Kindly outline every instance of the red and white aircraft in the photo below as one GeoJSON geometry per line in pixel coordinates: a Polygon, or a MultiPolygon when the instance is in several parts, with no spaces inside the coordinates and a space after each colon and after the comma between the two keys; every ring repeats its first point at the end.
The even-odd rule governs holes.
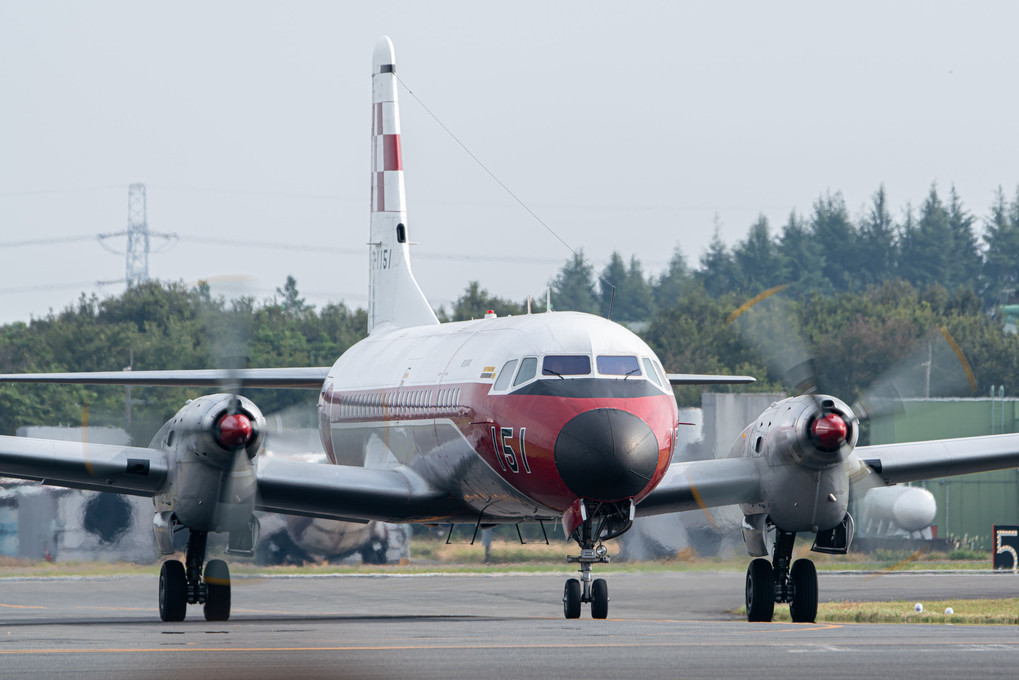
{"type": "Polygon", "coordinates": [[[565,617],[579,617],[582,603],[590,603],[592,617],[605,618],[608,608],[607,583],[591,576],[592,565],[608,561],[603,542],[626,531],[637,516],[739,503],[745,514],[743,533],[750,554],[760,556],[748,568],[746,596],[750,620],[771,620],[775,602],[789,602],[795,621],[813,621],[817,611],[817,582],[813,564],[805,559],[789,564],[796,532],[816,533],[814,550],[845,553],[854,528],[847,510],[850,492],[862,487],[1019,465],[1019,434],[856,448],[858,418],[843,401],[824,395],[801,395],[772,404],[737,440],[728,458],[671,464],[679,413],[670,385],[745,383],[752,377],[667,374],[649,346],[624,327],[587,313],[557,312],[439,324],[411,272],[393,46],[384,36],[375,47],[372,70],[373,110],[369,335],[328,367],[265,369],[0,375],[7,382],[218,386],[238,381],[247,386],[317,389],[322,442],[332,465],[261,458],[265,420],[252,400],[228,392],[203,396],[187,403],[143,449],[0,436],[0,474],[65,486],[153,497],[156,540],[165,554],[173,553],[173,531],[189,529],[186,558],[162,563],[158,604],[162,620],[183,620],[188,604],[203,604],[207,620],[224,620],[230,616],[230,572],[222,560],[205,561],[207,533],[229,532],[229,553],[251,553],[258,539],[256,509],[340,520],[492,525],[555,520],[579,545],[581,579],[568,579],[563,598],[565,617]]]}

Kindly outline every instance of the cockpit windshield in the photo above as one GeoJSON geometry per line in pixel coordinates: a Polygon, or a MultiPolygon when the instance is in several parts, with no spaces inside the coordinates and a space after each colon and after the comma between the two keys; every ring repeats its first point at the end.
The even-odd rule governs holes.
{"type": "Polygon", "coordinates": [[[546,376],[589,375],[591,372],[591,361],[589,356],[583,355],[548,355],[543,358],[542,371],[542,375],[546,376]]]}
{"type": "Polygon", "coordinates": [[[604,375],[633,376],[640,375],[641,372],[638,360],[635,356],[597,356],[596,361],[597,369],[599,374],[604,375]]]}
{"type": "Polygon", "coordinates": [[[635,397],[656,396],[668,390],[668,384],[663,382],[661,371],[653,361],[647,357],[631,355],[614,355],[554,354],[540,357],[528,356],[506,361],[492,388],[495,393],[505,392],[516,394],[559,396],[592,396],[635,397]]]}

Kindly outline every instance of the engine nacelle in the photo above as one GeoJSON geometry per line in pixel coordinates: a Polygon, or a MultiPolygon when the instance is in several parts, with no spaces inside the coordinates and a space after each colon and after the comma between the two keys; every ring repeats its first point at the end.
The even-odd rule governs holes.
{"type": "Polygon", "coordinates": [[[168,491],[154,498],[157,513],[172,513],[178,523],[193,530],[243,532],[249,528],[257,488],[254,461],[264,442],[265,419],[255,404],[247,398],[228,394],[206,395],[189,402],[157,432],[150,446],[168,451],[171,461],[168,477],[168,491]]]}
{"type": "Polygon", "coordinates": [[[843,463],[852,451],[858,439],[855,416],[849,406],[836,398],[824,395],[803,395],[776,402],[742,433],[729,456],[762,457],[768,462],[760,483],[764,499],[761,503],[741,506],[746,516],[761,515],[768,517],[776,527],[789,532],[816,532],[829,530],[840,525],[846,517],[849,497],[849,479],[843,463]]]}
{"type": "Polygon", "coordinates": [[[802,395],[774,403],[747,427],[733,446],[730,457],[746,457],[767,456],[773,464],[784,464],[783,460],[814,469],[825,469],[843,462],[855,446],[858,439],[858,430],[855,426],[856,418],[849,406],[839,399],[823,395],[802,395]]]}
{"type": "Polygon", "coordinates": [[[254,459],[264,444],[265,419],[255,404],[245,397],[219,394],[194,400],[177,414],[180,415],[191,405],[206,399],[210,400],[207,406],[195,412],[197,423],[193,430],[195,435],[191,442],[190,451],[206,459],[211,464],[229,468],[236,464],[235,457],[240,451],[250,460],[254,459]]]}

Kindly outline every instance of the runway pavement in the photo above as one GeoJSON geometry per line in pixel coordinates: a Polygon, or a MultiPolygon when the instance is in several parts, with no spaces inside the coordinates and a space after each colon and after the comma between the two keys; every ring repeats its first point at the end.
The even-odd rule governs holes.
{"type": "MultiPolygon", "coordinates": [[[[1019,630],[1012,626],[748,624],[730,612],[743,602],[743,573],[690,573],[600,574],[608,577],[611,601],[608,621],[583,619],[563,620],[560,600],[564,575],[333,576],[300,578],[235,578],[232,619],[224,623],[206,623],[199,607],[189,607],[188,621],[166,625],[157,618],[155,568],[152,577],[0,580],[0,677],[191,678],[434,678],[477,677],[494,678],[737,677],[772,678],[947,677],[1015,677],[1019,654],[1019,630]]],[[[945,597],[1013,597],[1019,589],[1019,576],[971,572],[944,574],[820,574],[821,600],[903,599],[921,601],[945,597]]]]}

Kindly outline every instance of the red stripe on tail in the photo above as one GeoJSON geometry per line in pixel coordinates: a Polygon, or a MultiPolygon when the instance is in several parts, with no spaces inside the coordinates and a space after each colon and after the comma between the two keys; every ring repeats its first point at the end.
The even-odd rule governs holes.
{"type": "Polygon", "coordinates": [[[402,170],[402,158],[400,142],[400,136],[397,134],[390,135],[388,134],[383,136],[383,159],[384,165],[383,170],[388,171],[395,171],[402,170]]]}

